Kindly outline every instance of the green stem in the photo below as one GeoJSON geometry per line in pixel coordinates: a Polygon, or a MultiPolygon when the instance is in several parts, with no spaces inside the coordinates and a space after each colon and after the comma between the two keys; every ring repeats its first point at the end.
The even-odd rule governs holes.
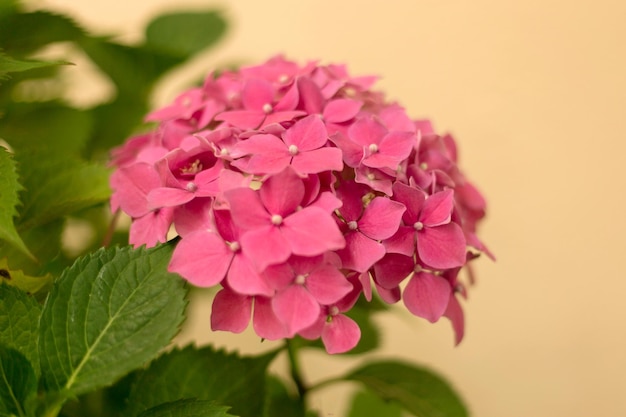
{"type": "Polygon", "coordinates": [[[58,399],[47,406],[44,410],[40,415],[40,417],[57,417],[61,410],[66,399],[62,398],[58,399]]]}
{"type": "Polygon", "coordinates": [[[299,395],[303,403],[308,390],[304,383],[302,379],[300,368],[297,356],[297,351],[298,349],[295,343],[292,340],[288,339],[286,341],[286,345],[290,368],[292,378],[296,386],[299,395]]]}

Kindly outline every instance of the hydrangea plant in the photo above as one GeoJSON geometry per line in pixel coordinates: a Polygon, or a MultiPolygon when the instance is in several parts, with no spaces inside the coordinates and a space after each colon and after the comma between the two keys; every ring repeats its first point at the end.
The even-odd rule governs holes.
{"type": "Polygon", "coordinates": [[[332,383],[350,380],[362,386],[349,403],[349,416],[399,416],[405,412],[418,416],[467,416],[461,399],[443,378],[424,368],[401,360],[372,360],[344,374],[309,385],[298,356],[303,349],[323,349],[329,354],[363,354],[376,349],[382,336],[370,318],[401,301],[409,312],[431,322],[449,318],[457,345],[463,339],[464,319],[459,299],[467,294],[461,275],[480,254],[492,255],[475,234],[485,214],[485,200],[458,166],[456,145],[451,135],[437,133],[428,120],[411,118],[400,104],[390,102],[374,87],[376,76],[352,77],[344,64],[297,63],[278,55],[259,65],[212,72],[199,85],[180,94],[170,105],[149,112],[148,99],[159,76],[214,43],[226,27],[218,12],[173,13],[157,17],[147,27],[144,42],[131,45],[92,35],[68,17],[44,11],[25,11],[16,1],[0,1],[0,136],[4,144],[0,156],[0,416],[40,417],[67,416],[324,416],[307,403],[308,394],[332,383]],[[80,49],[107,75],[115,87],[114,97],[88,108],[76,108],[64,100],[61,88],[41,89],[46,85],[59,85],[58,68],[66,62],[33,60],[33,53],[52,42],[65,41],[80,49]],[[251,325],[260,340],[281,340],[262,355],[247,356],[210,346],[170,347],[184,320],[189,288],[210,287],[216,290],[205,328],[240,333],[251,325]],[[287,356],[291,375],[273,375],[267,368],[279,355],[287,356]],[[123,213],[131,219],[129,230],[116,226],[123,213]],[[86,229],[87,233],[70,245],[66,237],[86,229]]]}

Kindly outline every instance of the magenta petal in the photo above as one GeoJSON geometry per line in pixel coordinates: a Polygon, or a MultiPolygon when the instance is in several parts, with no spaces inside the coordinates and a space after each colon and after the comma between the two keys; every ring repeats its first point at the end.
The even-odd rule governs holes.
{"type": "Polygon", "coordinates": [[[297,79],[297,84],[299,91],[302,104],[307,113],[312,114],[321,113],[322,109],[323,98],[318,86],[308,77],[301,77],[297,79]]]}
{"type": "Polygon", "coordinates": [[[245,230],[257,228],[270,224],[270,217],[261,201],[258,193],[248,188],[237,188],[225,192],[224,195],[229,204],[233,221],[240,229],[245,230]]]}
{"type": "Polygon", "coordinates": [[[369,237],[376,240],[381,240],[386,239],[394,235],[399,228],[403,214],[405,210],[405,206],[401,203],[382,197],[375,197],[365,209],[363,215],[358,223],[359,230],[364,234],[369,237]]]}
{"type": "Polygon", "coordinates": [[[290,336],[312,325],[318,317],[320,312],[320,305],[308,291],[302,285],[291,285],[274,296],[272,302],[272,307],[275,314],[286,326],[290,336]]]}
{"type": "Polygon", "coordinates": [[[401,291],[399,286],[389,289],[381,287],[376,284],[376,288],[377,292],[383,301],[388,304],[394,304],[398,302],[401,298],[401,291]]]}
{"type": "Polygon", "coordinates": [[[172,222],[173,216],[173,209],[169,208],[164,208],[149,213],[138,219],[134,219],[130,227],[129,236],[129,243],[136,247],[144,244],[148,247],[153,247],[158,243],[167,241],[166,237],[172,222]]]}
{"type": "Polygon", "coordinates": [[[319,303],[325,305],[329,305],[338,301],[352,290],[353,286],[337,268],[329,264],[325,264],[317,268],[308,275],[306,279],[305,286],[308,290],[319,303]]]}
{"type": "Polygon", "coordinates": [[[111,180],[111,185],[123,211],[132,217],[140,217],[146,214],[149,210],[146,196],[152,189],[162,186],[161,181],[159,176],[153,166],[145,163],[137,163],[127,167],[121,168],[112,175],[111,180]]]}
{"type": "Polygon", "coordinates": [[[347,234],[345,237],[346,243],[346,247],[338,252],[343,264],[344,268],[353,270],[359,272],[365,272],[370,268],[385,255],[385,250],[382,244],[371,239],[359,232],[355,231],[347,234]]]}
{"type": "Polygon", "coordinates": [[[274,111],[286,111],[295,109],[297,107],[299,100],[299,93],[298,88],[296,83],[293,83],[285,94],[274,107],[274,111]]]}
{"type": "Polygon", "coordinates": [[[147,197],[147,199],[151,210],[164,207],[173,207],[182,205],[192,200],[194,197],[194,193],[184,190],[175,188],[159,187],[150,191],[147,197]]]}
{"type": "Polygon", "coordinates": [[[407,132],[399,132],[391,132],[384,137],[381,142],[379,148],[380,153],[394,158],[398,162],[409,157],[410,154],[414,147],[417,143],[417,139],[415,133],[407,132]]]}
{"type": "Polygon", "coordinates": [[[326,324],[322,332],[322,340],[326,349],[329,354],[335,354],[347,352],[355,347],[359,342],[361,335],[360,329],[356,322],[342,314],[332,316],[332,320],[326,324]]]}
{"type": "Polygon", "coordinates": [[[413,258],[397,254],[386,254],[374,267],[374,272],[375,282],[382,287],[387,289],[391,289],[397,286],[413,272],[415,266],[413,258]]]}
{"type": "Polygon", "coordinates": [[[274,153],[274,152],[287,154],[287,149],[283,141],[279,138],[270,134],[256,134],[245,140],[239,141],[233,148],[230,155],[236,158],[246,155],[255,154],[274,153]]]}
{"type": "Polygon", "coordinates": [[[348,139],[347,137],[340,133],[336,133],[331,136],[330,139],[342,152],[344,161],[347,165],[353,168],[359,166],[364,155],[363,146],[360,145],[348,139]]]}
{"type": "Polygon", "coordinates": [[[274,100],[274,89],[269,82],[261,79],[253,78],[249,78],[245,83],[242,90],[242,105],[248,110],[252,110],[263,111],[264,105],[268,104],[272,105],[274,100]]]}
{"type": "Polygon", "coordinates": [[[378,145],[388,131],[382,124],[370,117],[359,119],[353,124],[351,126],[348,131],[348,135],[352,141],[353,141],[364,147],[368,147],[372,144],[378,145]]]}
{"type": "Polygon", "coordinates": [[[286,131],[283,135],[284,142],[288,146],[294,145],[301,151],[308,151],[319,148],[325,145],[328,140],[328,136],[325,125],[317,115],[310,115],[295,123],[291,128],[286,131]]]}
{"type": "Polygon", "coordinates": [[[289,336],[286,326],[280,321],[273,311],[270,298],[262,297],[255,297],[253,320],[253,326],[256,334],[265,339],[270,340],[276,340],[285,338],[289,336]]]}
{"type": "Polygon", "coordinates": [[[305,187],[301,178],[291,169],[287,168],[277,174],[272,176],[264,182],[259,192],[259,195],[268,212],[272,215],[280,215],[284,217],[294,212],[301,203],[305,192],[305,187]]]}
{"type": "Polygon", "coordinates": [[[246,329],[249,323],[251,315],[252,297],[239,295],[227,289],[222,289],[216,295],[213,301],[211,317],[211,329],[215,331],[219,330],[228,331],[235,333],[240,333],[246,329]]]}
{"type": "Polygon", "coordinates": [[[258,271],[263,271],[267,266],[285,261],[289,258],[291,251],[289,244],[277,226],[269,225],[268,226],[253,230],[244,233],[240,240],[242,245],[243,252],[253,263],[258,271]]]}
{"type": "Polygon", "coordinates": [[[411,256],[414,254],[416,246],[416,232],[413,227],[401,226],[400,227],[397,232],[391,237],[382,242],[385,248],[387,253],[395,253],[407,256],[411,256]]]}
{"type": "Polygon", "coordinates": [[[426,227],[421,231],[417,233],[417,249],[420,259],[433,268],[442,269],[448,269],[463,266],[466,262],[466,244],[464,235],[462,229],[455,223],[451,223],[431,228],[426,227]]]}
{"type": "Polygon", "coordinates": [[[324,109],[323,115],[325,120],[330,123],[340,123],[345,122],[355,117],[360,110],[363,104],[361,101],[349,99],[335,99],[328,102],[324,109]]]}
{"type": "Polygon", "coordinates": [[[325,147],[318,149],[299,153],[293,157],[291,164],[292,168],[297,172],[301,174],[316,174],[325,171],[341,171],[343,167],[342,153],[340,149],[336,148],[325,147]]]}
{"type": "Polygon", "coordinates": [[[168,271],[177,273],[194,285],[202,287],[209,287],[218,284],[224,277],[229,268],[234,253],[229,249],[220,236],[215,233],[204,231],[199,231],[188,235],[177,244],[168,267],[168,271]]]}
{"type": "Polygon", "coordinates": [[[242,253],[237,253],[233,258],[228,274],[227,279],[228,283],[233,290],[240,294],[249,295],[261,295],[270,296],[274,294],[273,290],[260,274],[256,272],[248,259],[242,253]]]}
{"type": "Polygon", "coordinates": [[[403,216],[404,223],[411,226],[418,221],[421,210],[425,203],[426,198],[426,194],[422,191],[416,188],[396,181],[393,185],[393,199],[402,203],[406,207],[406,211],[403,216]]]}
{"type": "Polygon", "coordinates": [[[232,111],[228,111],[220,113],[214,117],[218,121],[223,121],[239,128],[244,129],[254,129],[260,126],[265,118],[265,114],[261,112],[245,110],[236,110],[232,111]]]}
{"type": "Polygon", "coordinates": [[[455,296],[452,293],[446,310],[443,315],[448,318],[451,322],[455,335],[455,344],[458,345],[462,340],[464,336],[464,316],[462,308],[459,302],[455,296]]]}
{"type": "Polygon", "coordinates": [[[282,232],[288,242],[291,249],[294,254],[306,256],[314,256],[322,254],[327,251],[342,249],[345,245],[345,240],[332,216],[320,208],[309,206],[292,214],[284,220],[284,225],[282,232]]]}
{"type": "Polygon", "coordinates": [[[425,202],[420,216],[420,220],[424,225],[432,227],[444,224],[450,221],[452,211],[454,202],[454,195],[453,190],[449,189],[430,195],[425,202]]]}
{"type": "Polygon", "coordinates": [[[450,285],[445,278],[424,272],[421,272],[414,275],[407,285],[403,293],[403,301],[408,310],[416,316],[424,318],[433,323],[439,320],[445,311],[449,302],[451,291],[450,285]]]}

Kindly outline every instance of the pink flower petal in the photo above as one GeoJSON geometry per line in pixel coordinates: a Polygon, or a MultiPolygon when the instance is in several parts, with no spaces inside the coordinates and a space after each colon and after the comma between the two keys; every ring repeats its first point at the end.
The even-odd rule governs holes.
{"type": "Polygon", "coordinates": [[[305,192],[305,187],[300,177],[291,169],[287,168],[267,179],[260,188],[259,195],[262,202],[271,215],[280,215],[285,217],[294,212],[301,203],[305,192]]]}
{"type": "Polygon", "coordinates": [[[288,147],[292,145],[296,146],[301,151],[308,151],[320,148],[326,144],[328,140],[328,136],[325,125],[317,115],[310,115],[297,122],[282,135],[285,143],[288,147]]]}
{"type": "Polygon", "coordinates": [[[333,304],[349,293],[353,287],[343,274],[335,267],[329,264],[325,264],[317,268],[306,277],[305,286],[319,304],[328,305],[333,304]]]}
{"type": "Polygon", "coordinates": [[[326,147],[310,151],[299,153],[292,158],[291,167],[297,172],[301,174],[316,174],[325,171],[341,171],[343,167],[342,153],[340,149],[334,148],[326,147]]]}
{"type": "Polygon", "coordinates": [[[302,285],[291,285],[284,290],[276,294],[272,300],[272,307],[275,314],[279,319],[282,322],[286,325],[288,333],[292,336],[299,331],[304,329],[312,325],[318,317],[320,312],[320,305],[308,291],[302,285]]]}
{"type": "Polygon", "coordinates": [[[424,318],[433,323],[439,320],[445,311],[449,302],[451,291],[450,285],[445,278],[424,272],[419,272],[414,275],[407,285],[403,293],[403,301],[408,310],[416,316],[424,318]]]}
{"type": "Polygon", "coordinates": [[[413,258],[397,254],[386,254],[383,258],[374,265],[374,274],[375,282],[383,288],[390,289],[396,287],[413,272],[415,265],[413,258]]]}
{"type": "Polygon", "coordinates": [[[246,81],[242,91],[242,103],[247,110],[263,111],[264,104],[273,104],[274,98],[274,89],[269,82],[261,79],[251,78],[246,81]]]}
{"type": "Polygon", "coordinates": [[[231,288],[237,293],[245,295],[259,295],[270,296],[274,294],[273,290],[265,280],[256,272],[249,259],[241,253],[238,253],[232,258],[232,262],[227,277],[227,281],[231,288]]]}
{"type": "Polygon", "coordinates": [[[332,317],[331,321],[326,323],[321,335],[324,346],[329,354],[335,354],[347,352],[355,347],[358,343],[361,336],[361,332],[357,323],[343,314],[339,314],[332,317]]]}
{"type": "Polygon", "coordinates": [[[376,240],[382,240],[391,237],[399,228],[403,214],[405,210],[405,206],[401,203],[382,197],[375,197],[368,205],[365,209],[363,215],[358,223],[359,230],[365,235],[376,240]]]}
{"type": "Polygon", "coordinates": [[[221,237],[215,233],[206,231],[198,231],[188,235],[177,244],[168,267],[168,271],[177,273],[194,285],[202,287],[208,287],[216,285],[223,279],[231,264],[233,257],[233,253],[224,242],[221,237]]]}
{"type": "Polygon", "coordinates": [[[275,314],[272,307],[270,298],[262,297],[255,297],[254,311],[253,316],[253,327],[257,335],[268,340],[279,340],[290,336],[285,325],[281,322],[275,314]]]}
{"type": "Polygon", "coordinates": [[[240,295],[225,288],[219,291],[213,300],[211,318],[211,329],[215,331],[219,330],[228,331],[235,333],[242,333],[247,327],[251,318],[252,304],[252,297],[240,295]]]}
{"type": "Polygon", "coordinates": [[[452,189],[448,189],[429,196],[425,202],[420,217],[420,221],[426,226],[438,226],[449,222],[450,220],[454,202],[454,193],[452,189]]]}
{"type": "Polygon", "coordinates": [[[247,230],[265,226],[270,224],[270,216],[266,210],[258,194],[250,188],[236,188],[225,192],[224,195],[230,206],[232,218],[239,228],[243,230],[247,230]]]}
{"type": "Polygon", "coordinates": [[[188,202],[194,198],[194,193],[183,189],[163,187],[152,189],[147,196],[148,203],[151,210],[164,207],[172,207],[179,206],[188,202]]]}
{"type": "Polygon", "coordinates": [[[227,111],[219,113],[215,116],[215,120],[219,121],[223,121],[233,126],[243,129],[255,129],[261,125],[265,118],[265,114],[261,112],[245,110],[234,110],[232,111],[227,111]]]}
{"type": "Polygon", "coordinates": [[[446,269],[458,267],[464,265],[466,261],[466,244],[464,235],[462,230],[455,222],[431,228],[427,227],[417,234],[417,251],[420,259],[433,268],[442,269],[446,269]]]}
{"type": "Polygon", "coordinates": [[[452,293],[446,310],[443,315],[449,319],[452,325],[455,335],[455,344],[457,345],[463,340],[464,334],[464,316],[462,308],[459,302],[455,296],[452,293]]]}
{"type": "Polygon", "coordinates": [[[323,98],[318,86],[308,77],[300,77],[297,82],[298,87],[300,94],[301,101],[306,112],[310,114],[318,114],[322,112],[323,98]]]}
{"type": "Polygon", "coordinates": [[[401,226],[400,227],[397,232],[391,237],[382,242],[385,248],[387,253],[392,253],[401,254],[407,256],[411,256],[414,254],[416,246],[416,232],[413,227],[401,226]]]}
{"type": "Polygon", "coordinates": [[[378,145],[387,133],[387,129],[372,117],[360,118],[349,128],[348,133],[349,138],[353,141],[364,147],[368,147],[372,144],[378,145]]]}
{"type": "Polygon", "coordinates": [[[335,99],[328,102],[324,109],[323,114],[325,121],[332,123],[340,123],[345,122],[355,117],[360,110],[363,104],[361,101],[350,99],[335,99]]]}
{"type": "Polygon", "coordinates": [[[406,207],[406,211],[403,216],[403,219],[406,225],[411,226],[418,221],[421,210],[425,203],[426,195],[423,191],[405,184],[396,181],[393,185],[393,199],[402,203],[406,207]]]}
{"type": "Polygon", "coordinates": [[[345,245],[345,241],[343,237],[331,215],[319,208],[310,206],[296,212],[285,219],[282,228],[282,232],[291,249],[294,254],[306,256],[314,256],[322,254],[327,251],[342,249],[345,245]]]}
{"type": "Polygon", "coordinates": [[[167,242],[167,234],[171,225],[173,217],[173,209],[169,208],[164,208],[149,213],[138,219],[134,219],[130,227],[129,236],[129,243],[135,247],[145,245],[148,247],[152,247],[159,243],[167,242]]]}
{"type": "Polygon", "coordinates": [[[359,232],[355,231],[345,235],[346,244],[345,248],[337,252],[341,258],[344,268],[360,272],[365,272],[370,268],[385,255],[385,250],[382,244],[371,239],[359,232]]]}
{"type": "Polygon", "coordinates": [[[132,217],[140,217],[151,211],[148,207],[147,195],[152,189],[162,186],[161,181],[159,176],[153,166],[145,163],[137,163],[126,167],[121,168],[112,175],[111,180],[111,186],[115,190],[115,194],[123,211],[132,217]]]}
{"type": "Polygon", "coordinates": [[[283,262],[287,260],[291,254],[291,249],[288,241],[283,235],[277,226],[270,225],[249,231],[244,233],[240,240],[244,254],[252,261],[258,271],[262,271],[269,265],[283,262]]]}

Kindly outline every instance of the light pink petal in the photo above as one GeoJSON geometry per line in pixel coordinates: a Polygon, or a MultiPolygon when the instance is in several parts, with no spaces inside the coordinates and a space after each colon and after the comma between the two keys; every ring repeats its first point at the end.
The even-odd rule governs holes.
{"type": "Polygon", "coordinates": [[[259,295],[270,296],[274,294],[273,290],[260,274],[256,272],[249,259],[240,252],[234,256],[228,273],[227,280],[231,288],[237,293],[245,295],[259,295]]]}
{"type": "Polygon", "coordinates": [[[296,274],[291,265],[292,256],[288,263],[284,263],[269,265],[261,274],[263,278],[271,288],[278,291],[284,289],[292,284],[296,276],[296,274]]]}
{"type": "Polygon", "coordinates": [[[274,173],[282,171],[289,164],[291,157],[285,145],[280,139],[273,135],[265,134],[255,135],[244,141],[239,142],[232,151],[231,156],[236,157],[239,155],[252,155],[248,158],[240,159],[234,162],[233,165],[247,172],[257,174],[274,173]]]}
{"type": "Polygon", "coordinates": [[[242,105],[248,110],[263,111],[264,104],[268,104],[272,105],[274,100],[274,89],[271,83],[262,79],[252,78],[247,80],[242,90],[242,105]]]}
{"type": "Polygon", "coordinates": [[[386,254],[374,267],[374,272],[375,282],[383,288],[391,289],[397,286],[413,272],[415,265],[413,258],[397,254],[386,254]]]}
{"type": "Polygon", "coordinates": [[[466,261],[466,244],[464,235],[462,229],[455,223],[450,223],[444,225],[431,228],[427,227],[417,234],[417,249],[419,257],[428,265],[434,268],[441,269],[448,269],[458,267],[464,265],[466,261]]]}
{"type": "Polygon", "coordinates": [[[371,117],[367,117],[358,120],[349,128],[348,133],[349,138],[353,141],[364,147],[368,147],[372,144],[378,145],[387,133],[387,129],[381,124],[371,117]]]}
{"type": "Polygon", "coordinates": [[[334,211],[342,206],[342,201],[336,197],[333,193],[329,192],[322,192],[317,199],[310,204],[310,206],[318,207],[322,209],[328,213],[333,213],[334,211]]]}
{"type": "Polygon", "coordinates": [[[401,254],[407,256],[412,256],[415,251],[416,245],[416,232],[413,227],[401,226],[395,234],[391,238],[387,239],[382,242],[385,248],[387,253],[392,253],[401,254]]]}
{"type": "Polygon", "coordinates": [[[405,305],[410,312],[416,316],[424,318],[433,323],[439,320],[445,311],[450,299],[451,290],[450,285],[445,278],[424,272],[419,272],[414,275],[407,285],[403,293],[403,300],[405,305]]]}
{"type": "Polygon", "coordinates": [[[244,254],[252,261],[258,271],[262,271],[269,265],[286,261],[291,254],[291,249],[289,243],[277,226],[269,225],[268,226],[249,231],[243,234],[241,238],[241,242],[244,254]]]}
{"type": "Polygon", "coordinates": [[[130,227],[129,236],[129,243],[137,247],[145,244],[148,247],[152,247],[160,242],[162,243],[167,241],[167,236],[173,217],[173,209],[169,208],[164,208],[149,213],[139,219],[134,219],[130,227]]]}
{"type": "Polygon", "coordinates": [[[177,234],[182,237],[186,236],[197,231],[203,230],[208,231],[212,229],[212,219],[211,200],[207,198],[196,198],[188,203],[175,209],[173,221],[177,234]]]}
{"type": "Polygon", "coordinates": [[[365,272],[370,268],[385,255],[385,250],[382,244],[371,239],[356,230],[355,232],[348,233],[345,237],[346,243],[345,248],[337,252],[341,258],[344,268],[360,272],[365,272]]]}
{"type": "Polygon", "coordinates": [[[322,254],[327,251],[342,249],[345,245],[345,241],[336,223],[328,213],[317,207],[309,206],[292,214],[284,220],[284,226],[281,230],[291,250],[294,254],[306,256],[314,256],[322,254]]]}
{"type": "Polygon", "coordinates": [[[451,322],[455,335],[455,344],[458,345],[462,340],[464,336],[464,316],[462,308],[459,302],[455,296],[452,293],[446,310],[443,315],[448,318],[451,322]]]}
{"type": "Polygon", "coordinates": [[[256,134],[244,140],[239,141],[233,148],[230,153],[234,158],[252,154],[252,155],[262,153],[287,152],[287,148],[281,139],[274,135],[270,134],[256,134]]]}
{"type": "Polygon", "coordinates": [[[369,272],[365,272],[360,274],[359,273],[358,279],[361,284],[363,293],[365,298],[368,302],[372,300],[372,291],[371,280],[369,272]]]}
{"type": "Polygon", "coordinates": [[[332,123],[340,123],[345,122],[355,117],[360,110],[363,104],[361,101],[350,99],[335,99],[328,102],[324,109],[323,116],[326,121],[332,123]]]}
{"type": "Polygon", "coordinates": [[[235,333],[242,333],[247,327],[251,318],[252,304],[252,297],[241,295],[227,289],[222,289],[216,295],[213,301],[211,317],[211,329],[215,331],[219,330],[228,331],[235,333]]]}
{"type": "Polygon", "coordinates": [[[152,189],[162,186],[161,181],[159,176],[153,166],[145,163],[138,163],[125,167],[121,168],[112,175],[111,180],[111,185],[114,190],[122,210],[132,217],[141,217],[150,211],[147,200],[147,195],[152,189]]]}
{"type": "Polygon", "coordinates": [[[298,88],[296,83],[293,83],[288,90],[284,95],[278,102],[274,107],[274,111],[281,111],[292,110],[296,108],[300,99],[299,94],[298,88]]]}
{"type": "Polygon", "coordinates": [[[260,126],[265,118],[265,114],[257,111],[241,110],[234,110],[220,113],[215,116],[215,120],[225,122],[242,129],[254,129],[260,126]]]}
{"type": "Polygon", "coordinates": [[[398,105],[394,104],[381,110],[379,115],[381,119],[390,130],[397,131],[401,131],[414,132],[416,129],[415,124],[408,116],[405,109],[398,105]]]}
{"type": "Polygon", "coordinates": [[[233,220],[241,229],[246,230],[257,228],[270,224],[270,217],[261,201],[258,193],[248,188],[238,188],[229,190],[224,193],[225,198],[229,204],[233,220]]]}
{"type": "Polygon", "coordinates": [[[325,171],[341,171],[343,167],[342,153],[340,149],[336,148],[325,147],[318,149],[299,153],[292,158],[291,167],[297,172],[301,174],[316,174],[325,171]]]}
{"type": "Polygon", "coordinates": [[[328,139],[326,128],[319,116],[315,115],[310,115],[297,122],[282,135],[285,143],[288,147],[292,145],[296,146],[301,151],[308,151],[322,147],[327,143],[328,139]]]}
{"type": "Polygon", "coordinates": [[[305,187],[301,178],[291,169],[287,168],[267,179],[260,188],[259,195],[262,202],[271,215],[280,215],[284,217],[294,212],[301,203],[305,192],[305,187]]]}
{"type": "Polygon", "coordinates": [[[161,187],[151,190],[147,196],[148,203],[151,210],[164,207],[172,207],[179,206],[188,202],[194,198],[194,193],[184,190],[176,188],[161,187]]]}
{"type": "Polygon", "coordinates": [[[393,194],[392,187],[392,181],[394,178],[377,169],[360,166],[356,170],[355,182],[367,185],[376,191],[379,191],[389,196],[393,194]]]}
{"type": "Polygon", "coordinates": [[[365,209],[363,215],[358,223],[359,230],[365,235],[376,240],[382,240],[391,237],[399,228],[403,214],[405,210],[405,206],[401,203],[382,197],[375,197],[365,209]]]}
{"type": "Polygon", "coordinates": [[[379,146],[379,152],[395,158],[398,162],[409,157],[410,154],[414,147],[417,143],[417,139],[415,133],[409,132],[404,132],[392,131],[383,138],[379,146]]]}
{"type": "Polygon", "coordinates": [[[359,342],[361,335],[360,329],[356,322],[342,314],[337,314],[339,315],[332,316],[332,320],[326,324],[322,332],[322,340],[327,352],[330,354],[344,353],[354,348],[359,342]]]}
{"type": "Polygon", "coordinates": [[[262,297],[255,297],[253,320],[253,326],[256,333],[258,335],[264,339],[271,340],[279,340],[290,336],[285,325],[280,321],[273,311],[270,298],[262,297]]]}
{"type": "Polygon", "coordinates": [[[314,323],[310,326],[298,332],[298,336],[299,335],[304,338],[309,340],[313,340],[318,339],[321,335],[326,323],[327,315],[322,308],[318,317],[314,323]]]}
{"type": "Polygon", "coordinates": [[[291,285],[284,290],[276,294],[272,300],[272,307],[275,314],[286,326],[290,336],[312,325],[318,317],[320,312],[320,305],[308,291],[302,285],[291,285]]]}
{"type": "Polygon", "coordinates": [[[216,285],[223,279],[231,264],[233,257],[233,253],[224,242],[216,233],[204,231],[199,231],[186,236],[178,242],[168,267],[168,271],[177,273],[194,285],[202,287],[208,287],[216,285]]]}
{"type": "Polygon", "coordinates": [[[420,216],[420,220],[424,225],[432,227],[441,225],[449,222],[450,220],[454,202],[454,193],[452,189],[448,189],[429,196],[425,203],[420,216]]]}
{"type": "Polygon", "coordinates": [[[352,290],[353,286],[337,268],[329,264],[325,264],[317,268],[306,277],[305,286],[312,295],[320,304],[329,305],[338,301],[352,290]]]}

